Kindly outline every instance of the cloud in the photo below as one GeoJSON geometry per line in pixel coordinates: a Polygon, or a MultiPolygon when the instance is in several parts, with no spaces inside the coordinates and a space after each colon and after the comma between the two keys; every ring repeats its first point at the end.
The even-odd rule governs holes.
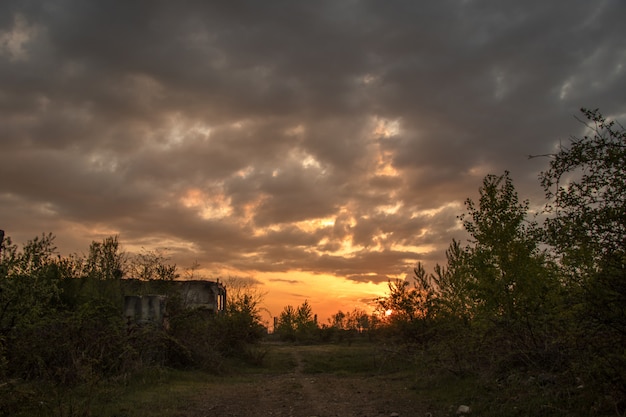
{"type": "Polygon", "coordinates": [[[289,284],[299,284],[302,282],[298,280],[276,279],[271,279],[270,277],[269,281],[274,282],[281,282],[289,284]]]}
{"type": "Polygon", "coordinates": [[[409,1],[229,2],[102,1],[52,0],[44,2],[5,1],[0,7],[0,214],[1,226],[19,243],[49,230],[59,236],[63,253],[85,250],[91,240],[115,233],[131,248],[145,244],[172,247],[172,256],[181,267],[197,261],[212,275],[235,270],[245,275],[296,271],[331,275],[351,283],[382,283],[410,272],[416,262],[441,263],[450,240],[464,237],[457,218],[467,197],[475,198],[483,175],[509,170],[522,196],[542,196],[536,177],[545,165],[526,156],[551,152],[557,142],[581,131],[573,117],[581,106],[598,107],[607,114],[625,114],[626,30],[620,21],[626,7],[620,0],[505,3],[449,0],[424,4],[409,1]]]}

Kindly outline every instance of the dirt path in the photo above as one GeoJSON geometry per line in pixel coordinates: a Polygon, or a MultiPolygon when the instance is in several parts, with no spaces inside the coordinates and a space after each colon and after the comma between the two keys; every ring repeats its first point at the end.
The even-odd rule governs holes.
{"type": "Polygon", "coordinates": [[[416,393],[408,388],[406,378],[395,378],[391,376],[377,375],[373,376],[322,374],[308,374],[303,372],[304,367],[302,358],[297,348],[289,350],[290,358],[297,365],[290,371],[283,374],[257,374],[238,381],[230,381],[224,385],[211,384],[207,392],[180,415],[187,417],[213,416],[230,417],[278,416],[283,417],[321,417],[340,416],[345,417],[424,416],[425,412],[419,410],[416,393]]]}

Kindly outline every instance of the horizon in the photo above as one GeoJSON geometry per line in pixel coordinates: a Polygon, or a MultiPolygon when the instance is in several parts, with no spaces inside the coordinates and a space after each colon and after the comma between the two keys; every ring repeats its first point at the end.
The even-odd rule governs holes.
{"type": "Polygon", "coordinates": [[[581,108],[598,108],[610,120],[626,120],[626,26],[622,24],[626,3],[619,0],[491,3],[457,0],[421,4],[407,1],[301,2],[173,2],[33,1],[7,0],[0,7],[0,227],[19,245],[44,233],[54,233],[59,254],[86,253],[91,242],[117,235],[125,251],[162,250],[182,271],[198,263],[198,273],[210,279],[229,276],[256,279],[272,316],[277,316],[285,305],[297,306],[307,299],[322,321],[339,310],[367,309],[370,297],[384,296],[388,280],[409,278],[418,261],[429,271],[445,261],[445,251],[453,239],[465,241],[466,235],[459,220],[466,198],[476,199],[484,175],[510,173],[521,199],[529,199],[536,209],[546,201],[537,177],[549,161],[528,155],[548,155],[586,131],[579,119],[581,108]]]}

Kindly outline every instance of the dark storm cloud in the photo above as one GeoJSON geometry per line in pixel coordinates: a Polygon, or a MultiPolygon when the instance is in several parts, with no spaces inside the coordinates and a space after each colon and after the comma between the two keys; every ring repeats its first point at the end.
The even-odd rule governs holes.
{"type": "Polygon", "coordinates": [[[250,1],[206,2],[48,0],[44,1],[3,1],[0,9],[0,226],[18,242],[51,230],[72,251],[82,250],[111,230],[132,245],[169,241],[179,264],[188,265],[197,260],[206,268],[237,268],[243,271],[307,271],[339,275],[351,280],[380,282],[407,271],[418,261],[439,262],[452,237],[462,237],[457,218],[467,197],[474,197],[484,175],[509,170],[522,196],[541,196],[536,178],[545,161],[527,159],[527,155],[549,153],[559,141],[581,131],[573,117],[581,106],[601,109],[608,116],[626,115],[626,31],[622,22],[626,7],[620,0],[515,2],[459,0],[433,2],[354,0],[338,2],[250,1]]]}

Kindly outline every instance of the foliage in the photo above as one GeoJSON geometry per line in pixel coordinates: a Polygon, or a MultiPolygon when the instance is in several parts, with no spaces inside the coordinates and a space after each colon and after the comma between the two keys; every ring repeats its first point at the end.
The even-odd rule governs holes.
{"type": "Polygon", "coordinates": [[[274,333],[278,335],[282,340],[291,341],[296,341],[296,309],[290,305],[286,305],[276,321],[274,329],[274,333]]]}
{"type": "Polygon", "coordinates": [[[598,380],[611,381],[611,386],[619,391],[622,397],[626,396],[626,354],[623,349],[626,344],[626,220],[626,130],[614,121],[609,121],[597,110],[582,109],[588,134],[580,138],[573,138],[569,146],[562,146],[550,161],[549,169],[541,174],[540,178],[550,202],[546,209],[550,217],[545,221],[546,241],[554,248],[560,262],[562,276],[568,291],[568,303],[571,307],[573,325],[569,333],[574,344],[585,348],[573,353],[575,362],[580,370],[588,373],[588,377],[598,380]]]}
{"type": "MultiPolygon", "coordinates": [[[[605,413],[611,404],[619,415],[623,415],[626,404],[626,312],[626,133],[618,123],[608,121],[597,111],[583,110],[590,134],[580,139],[574,138],[569,147],[562,147],[551,157],[549,169],[539,177],[549,200],[542,225],[529,219],[529,201],[520,201],[508,172],[501,176],[489,175],[482,180],[479,201],[466,200],[466,213],[459,217],[470,237],[466,246],[454,240],[446,252],[447,265],[435,267],[433,274],[426,274],[420,264],[416,267],[413,287],[403,281],[389,283],[390,294],[379,301],[381,308],[394,311],[387,323],[403,343],[414,342],[417,335],[427,335],[429,344],[422,344],[422,354],[439,367],[460,376],[475,378],[491,388],[495,405],[500,397],[494,393],[500,388],[513,393],[521,384],[537,394],[555,396],[540,400],[545,404],[557,404],[570,410],[585,409],[585,415],[605,413]],[[496,388],[491,381],[500,381],[496,388]]],[[[528,413],[540,405],[529,400],[528,413]]]]}
{"type": "MultiPolygon", "coordinates": [[[[29,241],[20,248],[8,237],[2,241],[0,264],[0,386],[4,395],[0,400],[0,411],[23,410],[19,400],[12,401],[8,398],[24,399],[13,381],[21,381],[25,384],[37,384],[57,396],[58,414],[71,415],[78,406],[87,415],[90,410],[90,393],[80,406],[65,403],[73,391],[98,392],[98,387],[119,379],[123,380],[149,367],[197,367],[213,372],[225,371],[225,358],[236,357],[259,364],[266,353],[262,350],[253,350],[248,347],[259,340],[266,331],[260,320],[260,295],[244,289],[232,292],[226,311],[221,314],[185,308],[180,299],[169,293],[166,285],[175,274],[175,265],[168,265],[164,257],[147,252],[138,258],[130,257],[122,251],[117,236],[91,243],[88,255],[62,257],[57,254],[53,235],[47,234],[29,241]],[[145,291],[169,294],[168,307],[171,325],[169,330],[157,324],[150,325],[127,323],[120,312],[125,287],[136,287],[139,294],[145,291]],[[134,271],[129,265],[138,260],[144,280],[121,281],[125,271],[134,271]]],[[[52,411],[46,407],[44,414],[52,411]]]]}
{"type": "Polygon", "coordinates": [[[61,277],[54,244],[54,236],[45,234],[26,243],[20,252],[17,246],[13,244],[10,237],[3,239],[1,250],[0,267],[0,378],[6,374],[10,360],[10,355],[22,330],[33,325],[55,310],[59,299],[59,293],[58,282],[61,277]]]}
{"type": "Polygon", "coordinates": [[[84,268],[84,275],[92,279],[105,280],[118,280],[122,278],[125,272],[126,258],[126,254],[122,252],[119,244],[118,235],[105,238],[102,242],[92,242],[90,246],[88,255],[85,261],[84,268]]]}
{"type": "Polygon", "coordinates": [[[314,335],[317,328],[317,321],[314,315],[311,307],[307,299],[297,308],[296,313],[295,321],[296,327],[296,334],[297,338],[301,340],[305,340],[309,339],[314,335]]]}
{"type": "MultiPolygon", "coordinates": [[[[509,174],[486,176],[479,189],[479,200],[466,200],[466,212],[459,217],[470,238],[465,246],[454,239],[446,252],[446,265],[436,265],[431,274],[418,262],[411,280],[389,281],[389,294],[378,299],[379,313],[390,311],[391,315],[369,315],[359,310],[334,313],[328,325],[320,328],[308,300],[298,307],[286,306],[276,320],[275,332],[282,340],[303,343],[321,340],[349,340],[363,333],[380,335],[379,355],[351,349],[348,356],[305,356],[305,370],[312,372],[340,369],[344,373],[388,367],[388,358],[420,367],[415,386],[431,394],[436,402],[447,403],[451,391],[480,403],[472,409],[483,415],[558,415],[578,412],[582,415],[623,415],[626,411],[626,212],[626,133],[619,124],[607,120],[596,110],[583,110],[589,135],[560,148],[539,178],[549,200],[543,226],[529,219],[529,201],[520,200],[509,174]]],[[[226,359],[241,358],[257,366],[263,363],[267,349],[250,350],[266,331],[261,321],[262,295],[250,280],[230,279],[226,311],[216,316],[208,311],[187,309],[174,295],[169,298],[170,327],[127,325],[120,315],[121,277],[129,273],[145,282],[164,284],[178,276],[175,265],[169,265],[161,252],[146,252],[132,257],[121,250],[117,236],[92,243],[87,256],[58,256],[51,233],[28,241],[21,249],[7,237],[1,244],[0,271],[0,410],[17,415],[23,399],[34,400],[31,391],[18,391],[13,381],[39,385],[58,393],[59,415],[71,414],[60,389],[93,390],[116,379],[125,381],[157,367],[201,368],[215,373],[226,371],[226,359]]],[[[90,414],[90,394],[86,394],[82,414],[90,414]]],[[[194,276],[197,264],[185,273],[188,279],[194,276]]]]}
{"type": "Polygon", "coordinates": [[[257,342],[267,333],[267,328],[263,325],[261,314],[263,310],[262,304],[265,294],[258,290],[258,282],[252,278],[230,277],[224,281],[227,291],[226,307],[224,313],[218,316],[217,320],[221,323],[221,336],[224,340],[220,351],[229,356],[242,356],[254,361],[258,359],[252,358],[248,346],[257,342]]]}
{"type": "Polygon", "coordinates": [[[555,265],[540,244],[538,226],[528,220],[528,201],[520,202],[509,173],[499,176],[489,175],[484,178],[477,203],[470,199],[466,201],[467,213],[459,217],[470,237],[469,243],[465,246],[454,240],[446,252],[447,266],[436,265],[432,274],[427,274],[420,263],[414,270],[414,286],[405,281],[389,282],[389,295],[378,300],[382,310],[391,312],[387,320],[389,329],[405,343],[417,344],[427,350],[432,346],[442,367],[458,375],[479,372],[488,369],[499,377],[518,366],[537,369],[545,365],[558,366],[561,339],[554,337],[559,331],[557,309],[561,302],[561,293],[555,265]]]}
{"type": "Polygon", "coordinates": [[[371,336],[371,331],[375,329],[376,324],[372,316],[360,309],[356,308],[346,313],[340,310],[336,313],[332,315],[328,321],[330,325],[322,325],[320,328],[320,340],[327,342],[334,340],[341,342],[346,341],[350,344],[358,335],[364,335],[371,336]]]}
{"type": "Polygon", "coordinates": [[[132,278],[143,280],[161,280],[170,281],[178,278],[177,267],[175,264],[170,264],[168,259],[162,250],[157,249],[155,250],[145,250],[135,255],[128,258],[128,272],[132,278]]]}
{"type": "Polygon", "coordinates": [[[258,292],[255,281],[230,277],[227,281],[227,299],[225,311],[216,314],[202,310],[193,310],[172,306],[170,302],[167,309],[172,313],[170,317],[170,335],[180,342],[181,346],[190,354],[190,363],[205,370],[216,372],[222,372],[224,367],[224,359],[236,357],[240,359],[257,363],[263,360],[263,352],[254,350],[249,347],[256,343],[267,333],[267,329],[263,326],[261,317],[263,294],[258,292]]]}
{"type": "Polygon", "coordinates": [[[13,375],[27,379],[46,380],[67,386],[82,383],[91,383],[105,377],[118,374],[127,370],[131,353],[125,343],[126,329],[117,309],[109,305],[97,303],[83,304],[77,313],[61,312],[48,314],[40,320],[17,330],[8,356],[10,360],[9,372],[13,375]]]}
{"type": "Polygon", "coordinates": [[[54,237],[50,235],[43,235],[26,243],[21,252],[12,242],[10,237],[6,238],[1,249],[0,280],[0,335],[6,336],[12,329],[29,323],[44,315],[58,297],[57,283],[60,278],[55,255],[54,237]]]}
{"type": "Polygon", "coordinates": [[[397,335],[403,340],[410,343],[425,343],[429,336],[428,324],[430,316],[433,312],[431,304],[434,293],[430,279],[426,275],[420,263],[414,270],[415,275],[413,285],[407,281],[397,280],[388,282],[389,296],[376,299],[379,310],[385,318],[386,329],[393,335],[397,335]]]}
{"type": "Polygon", "coordinates": [[[310,305],[306,299],[301,305],[296,308],[290,305],[286,306],[278,317],[274,331],[282,340],[304,342],[311,342],[316,338],[318,329],[316,318],[313,313],[310,305]]]}
{"type": "Polygon", "coordinates": [[[600,269],[602,263],[615,256],[623,256],[624,246],[626,242],[626,132],[622,126],[612,121],[607,121],[598,110],[581,109],[588,122],[587,129],[592,136],[586,135],[582,138],[573,138],[569,147],[562,146],[556,154],[552,156],[549,169],[541,173],[540,181],[551,201],[547,208],[554,216],[546,221],[547,238],[564,258],[564,264],[594,270],[600,269]]]}
{"type": "Polygon", "coordinates": [[[436,291],[436,297],[434,298],[432,307],[440,317],[450,318],[460,320],[464,323],[467,324],[472,316],[475,305],[470,292],[470,284],[468,266],[468,260],[469,254],[465,248],[462,248],[458,241],[453,240],[446,252],[447,265],[443,266],[437,264],[434,269],[434,274],[431,275],[436,291]]]}
{"type": "Polygon", "coordinates": [[[520,203],[508,172],[501,176],[486,176],[480,191],[480,202],[478,208],[471,200],[467,201],[468,213],[472,220],[465,218],[463,224],[473,239],[472,244],[466,248],[466,262],[468,277],[468,289],[475,307],[475,313],[479,319],[485,315],[488,319],[513,331],[519,340],[533,338],[540,325],[537,321],[550,312],[555,300],[549,298],[558,291],[554,267],[546,253],[540,249],[539,235],[536,223],[526,221],[528,210],[528,200],[520,203]]]}

